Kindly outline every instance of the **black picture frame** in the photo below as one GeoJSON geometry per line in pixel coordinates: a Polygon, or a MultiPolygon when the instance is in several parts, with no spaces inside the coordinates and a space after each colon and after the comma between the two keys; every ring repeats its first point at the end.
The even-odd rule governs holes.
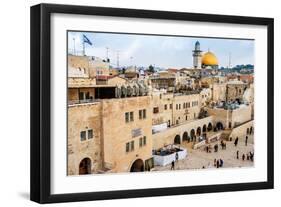
{"type": "Polygon", "coordinates": [[[154,196],[160,196],[203,193],[234,191],[265,189],[272,189],[274,186],[274,116],[274,73],[273,69],[274,65],[274,20],[271,18],[266,18],[239,16],[220,15],[176,12],[114,8],[80,6],[47,4],[40,4],[31,7],[31,35],[30,39],[31,45],[31,52],[30,56],[31,68],[31,143],[30,159],[31,161],[30,188],[30,199],[35,202],[42,203],[67,202],[127,198],[154,196]],[[50,35],[51,29],[50,16],[54,13],[61,13],[91,15],[122,17],[145,18],[168,20],[173,20],[190,21],[212,23],[211,22],[256,25],[262,25],[267,26],[267,72],[268,76],[267,85],[267,102],[268,106],[267,111],[268,115],[267,120],[267,182],[259,182],[211,185],[184,187],[177,187],[146,189],[129,190],[98,192],[91,192],[68,194],[51,194],[50,177],[51,162],[50,157],[51,143],[50,139],[51,121],[51,93],[50,48],[50,35]]]}

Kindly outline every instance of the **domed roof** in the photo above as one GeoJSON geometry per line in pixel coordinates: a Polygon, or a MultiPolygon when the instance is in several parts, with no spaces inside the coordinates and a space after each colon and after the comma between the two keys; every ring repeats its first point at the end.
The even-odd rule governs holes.
{"type": "Polygon", "coordinates": [[[211,66],[218,65],[218,60],[216,56],[211,52],[209,51],[205,53],[202,57],[202,65],[206,65],[206,66],[210,65],[211,66]]]}

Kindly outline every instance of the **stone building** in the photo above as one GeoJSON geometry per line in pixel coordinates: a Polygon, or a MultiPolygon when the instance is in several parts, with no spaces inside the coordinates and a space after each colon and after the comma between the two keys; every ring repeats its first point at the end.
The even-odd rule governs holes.
{"type": "Polygon", "coordinates": [[[236,101],[240,102],[243,101],[243,97],[244,93],[248,87],[248,84],[241,82],[243,81],[234,80],[232,81],[227,82],[226,91],[226,101],[236,101]]]}

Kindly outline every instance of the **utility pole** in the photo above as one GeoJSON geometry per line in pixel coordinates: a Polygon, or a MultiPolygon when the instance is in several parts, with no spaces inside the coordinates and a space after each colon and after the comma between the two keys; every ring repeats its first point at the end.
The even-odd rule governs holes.
{"type": "Polygon", "coordinates": [[[119,68],[119,52],[121,51],[117,50],[117,68],[119,68]]]}
{"type": "Polygon", "coordinates": [[[73,38],[73,52],[74,54],[72,55],[76,55],[75,44],[75,38],[73,38]]]}
{"type": "Polygon", "coordinates": [[[231,67],[231,53],[229,53],[229,65],[228,66],[230,70],[231,67]]]}
{"type": "Polygon", "coordinates": [[[109,47],[106,47],[106,59],[108,62],[109,56],[109,47]]]}

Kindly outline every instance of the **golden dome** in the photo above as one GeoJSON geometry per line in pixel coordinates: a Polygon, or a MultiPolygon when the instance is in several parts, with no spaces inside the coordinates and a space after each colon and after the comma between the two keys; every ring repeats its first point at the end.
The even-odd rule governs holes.
{"type": "Polygon", "coordinates": [[[211,51],[210,53],[209,51],[205,53],[202,57],[202,65],[212,66],[217,65],[218,65],[218,61],[216,56],[211,51]]]}

